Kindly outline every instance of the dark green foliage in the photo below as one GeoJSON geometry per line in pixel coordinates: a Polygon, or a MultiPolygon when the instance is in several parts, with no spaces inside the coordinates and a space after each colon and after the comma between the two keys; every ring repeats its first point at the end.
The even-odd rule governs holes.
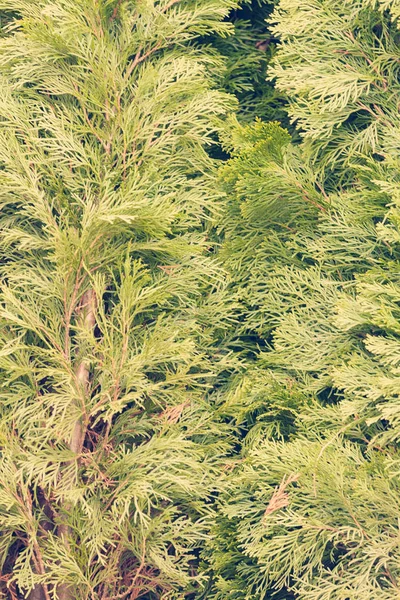
{"type": "Polygon", "coordinates": [[[252,121],[255,115],[264,120],[278,120],[286,122],[287,118],[285,95],[276,89],[272,83],[267,81],[267,67],[275,53],[278,40],[271,32],[268,26],[268,20],[273,9],[274,2],[262,0],[253,0],[242,3],[240,7],[231,12],[229,19],[234,26],[233,34],[225,37],[215,36],[205,41],[210,41],[224,59],[224,68],[221,84],[226,91],[236,95],[239,101],[239,107],[238,116],[241,121],[252,121]]]}

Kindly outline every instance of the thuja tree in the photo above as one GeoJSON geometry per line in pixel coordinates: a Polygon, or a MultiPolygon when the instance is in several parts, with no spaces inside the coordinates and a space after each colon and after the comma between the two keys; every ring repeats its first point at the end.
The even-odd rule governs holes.
{"type": "Polygon", "coordinates": [[[304,600],[392,600],[400,594],[400,555],[398,525],[400,515],[398,385],[400,357],[399,322],[399,151],[398,81],[400,56],[397,3],[282,0],[275,16],[275,33],[283,40],[272,73],[279,87],[289,95],[289,110],[302,132],[303,142],[297,147],[275,123],[233,128],[225,143],[231,147],[232,159],[221,172],[222,184],[227,194],[225,258],[239,291],[243,313],[242,329],[263,342],[246,372],[232,381],[225,405],[226,414],[237,420],[244,437],[240,459],[226,475],[226,491],[207,553],[214,579],[212,598],[266,599],[275,593],[304,600]]]}
{"type": "Polygon", "coordinates": [[[226,328],[222,271],[214,261],[207,232],[219,210],[221,193],[215,187],[215,166],[205,148],[214,142],[223,115],[234,108],[234,100],[212,88],[213,75],[222,70],[218,57],[190,45],[193,39],[211,32],[226,33],[231,25],[222,22],[234,4],[230,0],[170,1],[141,2],[120,0],[1,0],[0,8],[5,16],[0,48],[0,177],[1,217],[0,370],[1,398],[0,529],[1,592],[4,598],[59,599],[182,598],[199,586],[194,557],[209,528],[209,498],[214,491],[218,461],[226,448],[224,425],[214,424],[212,407],[205,396],[216,374],[228,367],[230,359],[222,342],[226,328]]]}

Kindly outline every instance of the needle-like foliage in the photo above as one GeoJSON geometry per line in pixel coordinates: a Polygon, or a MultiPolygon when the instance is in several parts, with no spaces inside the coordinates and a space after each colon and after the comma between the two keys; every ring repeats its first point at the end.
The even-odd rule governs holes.
{"type": "Polygon", "coordinates": [[[217,373],[225,370],[232,360],[222,344],[229,321],[224,294],[224,274],[213,257],[208,232],[220,211],[221,193],[215,184],[215,164],[206,151],[215,141],[223,115],[235,108],[236,100],[212,87],[223,66],[219,58],[190,44],[193,39],[211,33],[228,34],[231,24],[223,21],[235,3],[230,0],[170,1],[110,0],[0,0],[3,28],[0,43],[0,201],[1,205],[0,380],[0,530],[1,593],[3,598],[68,599],[179,598],[200,586],[194,558],[210,527],[209,499],[215,488],[219,460],[228,447],[223,423],[216,426],[207,393],[217,373]]]}
{"type": "Polygon", "coordinates": [[[281,0],[272,18],[274,34],[282,39],[271,73],[288,99],[289,111],[304,140],[293,145],[286,132],[273,123],[257,123],[244,127],[232,121],[224,142],[233,157],[221,171],[221,183],[227,197],[223,231],[225,236],[223,255],[231,275],[231,285],[240,300],[242,319],[237,333],[250,342],[252,360],[245,374],[232,378],[224,412],[237,422],[242,438],[242,451],[226,472],[226,492],[220,499],[220,511],[206,555],[213,573],[212,599],[266,600],[276,593],[302,600],[393,600],[400,595],[399,519],[400,515],[399,448],[400,427],[398,382],[400,361],[399,138],[400,127],[398,107],[400,40],[398,29],[398,3],[362,0],[355,2],[281,0]]]}
{"type": "Polygon", "coordinates": [[[266,80],[267,68],[276,51],[278,39],[272,35],[269,26],[269,18],[274,6],[275,2],[266,0],[247,0],[238,8],[230,12],[230,20],[234,26],[233,34],[228,36],[214,35],[211,39],[214,46],[223,57],[225,68],[222,73],[221,84],[226,91],[236,95],[239,101],[239,109],[238,114],[241,121],[253,121],[255,115],[266,120],[287,120],[285,95],[277,89],[272,82],[266,80]]]}

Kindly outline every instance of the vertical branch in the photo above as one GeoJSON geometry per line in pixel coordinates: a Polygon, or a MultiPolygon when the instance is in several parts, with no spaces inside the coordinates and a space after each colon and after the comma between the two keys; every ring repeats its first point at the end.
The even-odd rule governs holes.
{"type": "MultiPolygon", "coordinates": [[[[81,319],[81,323],[84,330],[88,332],[92,332],[95,326],[95,294],[94,290],[90,289],[83,296],[79,308],[81,319]]],[[[76,368],[76,380],[84,398],[85,398],[89,387],[89,369],[87,361],[83,356],[76,368]]],[[[82,449],[85,435],[84,426],[81,416],[75,424],[70,443],[70,447],[71,451],[77,454],[80,454],[82,449]]]]}
{"type": "MultiPolygon", "coordinates": [[[[25,498],[26,510],[24,506],[24,510],[28,518],[29,529],[28,529],[33,548],[33,554],[32,561],[35,572],[41,575],[45,575],[45,567],[41,551],[41,549],[36,536],[36,532],[34,522],[33,507],[31,495],[28,489],[25,498]]],[[[29,600],[51,600],[49,590],[47,584],[36,585],[28,596],[29,600]]]]}
{"type": "MultiPolygon", "coordinates": [[[[89,289],[82,297],[81,301],[78,308],[80,324],[86,333],[92,332],[95,326],[95,311],[96,301],[94,289],[89,289]]],[[[86,430],[86,425],[83,420],[83,413],[75,423],[72,431],[69,446],[70,450],[78,456],[82,451],[86,430]]],[[[89,377],[90,375],[88,361],[83,355],[75,369],[76,381],[83,398],[85,399],[89,389],[89,377]]],[[[58,600],[75,600],[75,593],[73,587],[63,582],[58,588],[57,593],[58,600]]],[[[58,526],[57,533],[68,550],[70,546],[70,539],[71,533],[68,525],[65,521],[58,526]]],[[[66,514],[70,508],[66,503],[63,508],[66,514]]]]}

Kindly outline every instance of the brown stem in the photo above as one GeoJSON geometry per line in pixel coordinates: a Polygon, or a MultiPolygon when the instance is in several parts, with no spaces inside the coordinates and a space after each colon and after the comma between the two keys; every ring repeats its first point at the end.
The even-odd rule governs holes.
{"type": "Polygon", "coordinates": [[[378,68],[374,64],[367,54],[362,50],[361,44],[357,43],[357,41],[352,32],[348,32],[344,34],[354,43],[358,50],[370,67],[375,73],[382,83],[382,88],[386,91],[388,88],[388,83],[384,76],[380,73],[378,68]]]}
{"type": "Polygon", "coordinates": [[[86,122],[91,132],[102,146],[108,155],[110,153],[110,149],[107,142],[105,142],[97,131],[92,122],[90,118],[79,89],[77,85],[73,83],[73,86],[76,92],[76,97],[79,102],[86,122]]]}
{"type": "MultiPolygon", "coordinates": [[[[37,539],[34,523],[33,508],[31,493],[28,491],[25,497],[26,507],[26,513],[28,517],[29,528],[29,532],[33,547],[33,555],[32,559],[34,570],[41,575],[45,575],[45,567],[40,546],[37,539]]],[[[49,590],[47,584],[43,583],[35,586],[28,596],[29,600],[51,600],[49,590]]]]}
{"type": "Polygon", "coordinates": [[[138,596],[132,594],[137,590],[138,580],[139,576],[140,576],[145,565],[146,553],[146,540],[143,539],[141,560],[134,577],[129,587],[125,592],[115,595],[111,598],[106,596],[105,600],[122,600],[126,598],[130,593],[132,598],[136,598],[138,596]]]}
{"type": "MultiPolygon", "coordinates": [[[[143,48],[140,46],[138,51],[135,56],[130,66],[127,70],[126,77],[128,80],[136,66],[145,60],[155,52],[162,47],[162,41],[158,41],[155,46],[151,48],[146,52],[142,55],[143,48]]],[[[172,7],[176,4],[182,0],[171,0],[160,12],[164,14],[172,7]]],[[[171,38],[167,38],[168,41],[171,38]]]]}
{"type": "MultiPolygon", "coordinates": [[[[80,319],[82,328],[87,332],[92,332],[95,326],[95,309],[96,301],[94,289],[90,289],[83,294],[79,307],[80,319]]],[[[75,422],[71,436],[69,447],[72,452],[77,455],[81,454],[85,437],[85,433],[86,425],[83,419],[84,411],[83,409],[82,416],[75,422]]],[[[89,389],[89,367],[84,357],[82,357],[76,368],[76,381],[84,401],[89,389]]],[[[73,587],[63,582],[58,588],[57,593],[58,600],[74,600],[75,596],[73,587]]],[[[71,531],[67,523],[63,522],[58,526],[57,533],[68,550],[70,546],[71,531]]],[[[65,504],[63,508],[66,515],[70,509],[70,504],[65,504]]]]}
{"type": "Polygon", "coordinates": [[[161,41],[158,41],[155,45],[142,55],[142,48],[140,47],[126,73],[126,79],[130,79],[129,78],[136,67],[136,66],[145,60],[155,52],[160,49],[162,45],[161,41]]]}
{"type": "Polygon", "coordinates": [[[110,19],[110,21],[114,21],[118,16],[119,10],[121,6],[122,2],[122,0],[118,0],[117,4],[116,4],[110,19]]]}
{"type": "MultiPolygon", "coordinates": [[[[83,296],[80,304],[81,320],[83,329],[88,332],[92,332],[95,326],[95,292],[90,288],[83,296]]],[[[77,365],[76,372],[76,380],[84,398],[86,397],[89,387],[89,370],[86,359],[82,358],[81,362],[77,365]]],[[[84,429],[82,419],[81,417],[75,424],[70,443],[70,448],[75,454],[80,454],[82,450],[84,438],[84,429]]]]}
{"type": "Polygon", "coordinates": [[[70,356],[70,328],[72,315],[74,311],[78,292],[81,282],[80,275],[83,263],[83,258],[80,263],[76,274],[73,291],[70,302],[68,304],[67,297],[67,289],[65,292],[64,302],[65,318],[65,327],[64,348],[64,352],[66,360],[69,360],[70,356]]]}
{"type": "Polygon", "coordinates": [[[181,1],[182,0],[172,0],[160,11],[163,13],[167,12],[170,8],[181,1]]]}

